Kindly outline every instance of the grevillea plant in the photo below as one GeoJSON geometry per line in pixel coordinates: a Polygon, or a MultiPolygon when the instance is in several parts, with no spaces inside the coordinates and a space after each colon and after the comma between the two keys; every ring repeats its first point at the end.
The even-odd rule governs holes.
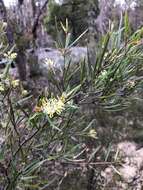
{"type": "Polygon", "coordinates": [[[7,64],[6,68],[2,73],[0,79],[0,105],[1,111],[0,115],[1,119],[0,128],[3,143],[0,148],[0,183],[4,190],[28,190],[34,189],[41,190],[48,189],[50,185],[54,184],[58,190],[63,180],[67,173],[58,174],[52,167],[57,163],[66,165],[67,163],[86,164],[89,168],[96,155],[98,148],[90,149],[91,144],[95,144],[98,140],[98,134],[96,134],[95,118],[90,118],[89,112],[90,106],[95,109],[101,108],[107,111],[115,111],[124,109],[129,105],[130,99],[130,95],[142,85],[142,61],[143,57],[142,50],[142,41],[143,29],[140,29],[131,35],[128,35],[128,29],[127,18],[125,18],[125,25],[116,31],[112,30],[107,33],[101,40],[98,45],[99,47],[96,53],[96,63],[92,64],[88,58],[76,64],[72,64],[72,60],[68,56],[71,47],[75,45],[82,36],[86,34],[87,30],[82,34],[72,43],[67,20],[65,25],[61,23],[61,26],[65,35],[65,42],[58,40],[57,46],[64,58],[64,63],[59,70],[52,67],[53,61],[48,59],[45,61],[50,65],[48,74],[49,88],[37,98],[36,102],[32,108],[28,106],[31,102],[35,101],[33,94],[29,95],[24,92],[20,81],[12,79],[9,73],[10,64],[17,55],[11,51],[8,52],[7,49],[1,50],[1,57],[6,59],[7,64]],[[28,105],[22,106],[24,102],[28,102],[28,105]],[[60,81],[57,76],[57,72],[60,76],[60,81]]]}

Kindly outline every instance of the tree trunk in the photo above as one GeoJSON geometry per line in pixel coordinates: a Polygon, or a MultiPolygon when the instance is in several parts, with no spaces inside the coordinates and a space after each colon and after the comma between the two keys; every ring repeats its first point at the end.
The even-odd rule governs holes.
{"type": "Polygon", "coordinates": [[[21,51],[19,48],[17,51],[17,56],[15,62],[16,60],[17,69],[18,67],[19,77],[21,81],[26,81],[26,74],[27,76],[26,67],[26,60],[25,51],[21,51]]]}
{"type": "Polygon", "coordinates": [[[88,46],[89,60],[91,64],[95,64],[96,52],[97,45],[99,33],[98,29],[96,25],[96,20],[99,14],[99,9],[98,0],[90,0],[89,4],[88,19],[89,20],[88,25],[89,30],[88,37],[88,46]]]}

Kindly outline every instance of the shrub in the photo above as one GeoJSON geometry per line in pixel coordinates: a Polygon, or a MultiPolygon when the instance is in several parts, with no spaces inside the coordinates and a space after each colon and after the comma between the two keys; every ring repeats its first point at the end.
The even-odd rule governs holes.
{"type": "Polygon", "coordinates": [[[1,182],[5,190],[25,189],[37,189],[47,187],[51,183],[56,183],[58,177],[58,183],[62,182],[63,176],[59,176],[55,173],[49,172],[51,169],[51,164],[60,163],[60,164],[77,163],[89,163],[94,160],[99,147],[95,147],[98,141],[96,132],[95,119],[97,118],[90,117],[90,110],[101,109],[113,111],[118,111],[126,108],[130,102],[130,95],[142,85],[142,78],[139,74],[142,68],[142,28],[130,36],[128,36],[128,26],[125,21],[125,26],[117,31],[109,31],[101,40],[96,57],[96,64],[94,65],[89,61],[84,60],[74,66],[68,56],[68,52],[73,45],[86,33],[86,31],[71,43],[68,21],[66,25],[61,24],[65,38],[65,42],[58,41],[57,46],[60,49],[65,61],[63,67],[60,71],[61,81],[57,80],[57,72],[51,67],[48,74],[49,85],[50,89],[41,94],[32,110],[29,106],[24,107],[21,105],[25,102],[33,102],[33,96],[23,92],[22,85],[17,81],[13,81],[9,74],[10,62],[16,56],[10,51],[5,54],[1,50],[1,55],[7,59],[7,66],[1,77],[0,89],[1,93],[1,129],[4,141],[0,150],[0,163],[3,175],[1,182]],[[79,79],[74,82],[75,78],[79,79]],[[53,180],[54,176],[56,180],[53,180]],[[52,175],[52,180],[50,179],[52,175]]]}

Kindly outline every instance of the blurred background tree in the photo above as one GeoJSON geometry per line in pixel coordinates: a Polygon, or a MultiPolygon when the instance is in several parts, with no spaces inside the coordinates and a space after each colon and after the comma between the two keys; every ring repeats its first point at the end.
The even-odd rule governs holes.
{"type": "Polygon", "coordinates": [[[55,38],[57,34],[56,23],[57,21],[58,27],[60,26],[60,22],[62,22],[64,23],[66,19],[67,18],[69,22],[69,26],[70,26],[73,38],[73,40],[76,39],[79,35],[80,34],[87,29],[88,25],[88,17],[89,1],[87,0],[63,0],[63,2],[61,4],[54,1],[55,0],[50,0],[49,4],[48,5],[48,10],[46,16],[45,14],[44,23],[45,25],[48,33],[52,35],[55,38]]]}

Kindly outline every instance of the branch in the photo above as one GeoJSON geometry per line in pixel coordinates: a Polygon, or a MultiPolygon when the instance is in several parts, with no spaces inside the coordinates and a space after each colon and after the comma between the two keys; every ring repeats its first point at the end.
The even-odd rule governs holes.
{"type": "Polygon", "coordinates": [[[50,0],[46,0],[45,2],[39,11],[39,13],[38,13],[33,25],[32,30],[33,38],[36,38],[36,33],[39,22],[40,17],[42,13],[49,1],[50,0]]]}

